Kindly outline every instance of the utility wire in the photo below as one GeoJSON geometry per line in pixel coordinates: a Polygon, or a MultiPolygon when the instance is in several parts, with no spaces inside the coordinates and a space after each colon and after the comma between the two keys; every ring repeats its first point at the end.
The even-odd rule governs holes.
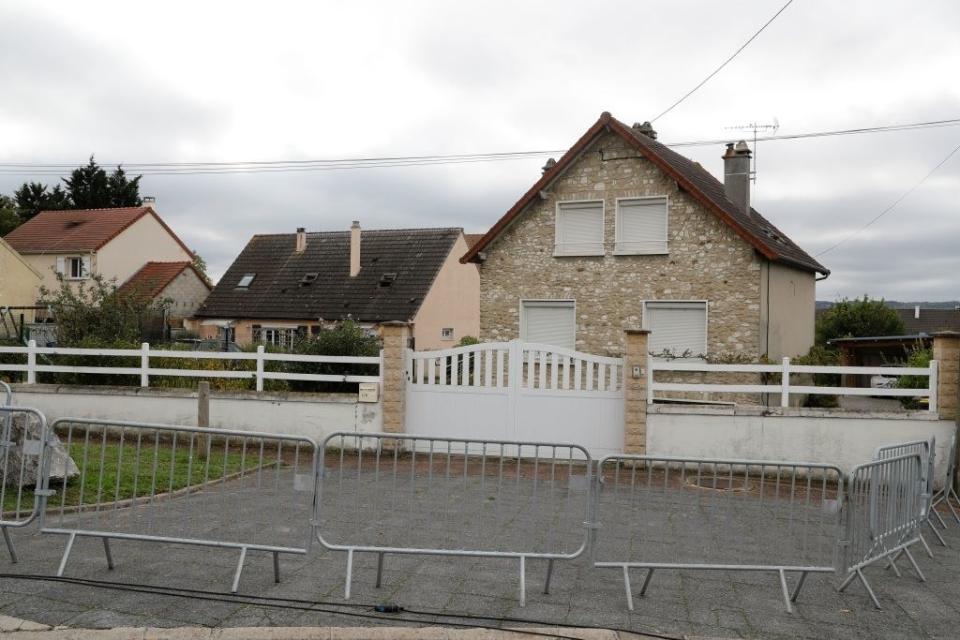
{"type": "Polygon", "coordinates": [[[842,245],[878,221],[897,206],[917,189],[960,150],[960,144],[958,144],[932,169],[919,181],[901,195],[877,215],[861,227],[823,251],[816,254],[816,257],[820,257],[842,245]]]}
{"type": "MultiPolygon", "coordinates": [[[[370,604],[317,601],[276,596],[250,595],[124,582],[32,574],[0,573],[0,579],[52,582],[112,590],[246,605],[332,614],[358,618],[419,624],[435,622],[392,614],[374,614],[377,605],[370,604]],[[344,610],[339,610],[320,607],[336,607],[344,610]]],[[[401,608],[398,610],[419,617],[454,619],[472,621],[492,621],[500,623],[514,623],[552,627],[560,626],[554,621],[503,616],[487,616],[464,613],[442,612],[401,608]]],[[[528,629],[509,628],[471,623],[458,623],[444,622],[447,626],[465,628],[485,629],[567,640],[578,640],[574,637],[551,632],[528,629]]],[[[654,632],[614,627],[573,624],[562,625],[572,629],[603,629],[635,635],[639,634],[663,640],[682,640],[681,636],[667,635],[654,632]]]]}
{"type": "MultiPolygon", "coordinates": [[[[200,175],[204,174],[320,171],[456,164],[479,162],[490,162],[540,157],[552,154],[563,154],[566,150],[556,149],[489,153],[328,159],[210,162],[206,161],[188,162],[151,162],[122,164],[128,172],[146,175],[200,175]]],[[[836,130],[809,132],[758,137],[757,141],[776,141],[950,127],[960,125],[960,118],[836,130]]],[[[0,162],[0,174],[17,175],[61,175],[67,170],[75,168],[75,164],[60,163],[0,162]]],[[[729,139],[715,139],[668,143],[667,147],[715,146],[729,141],[729,139]]],[[[109,166],[117,163],[102,163],[109,166]]]]}
{"type": "Polygon", "coordinates": [[[755,39],[778,17],[792,4],[793,0],[788,0],[771,18],[727,59],[703,80],[657,116],[651,120],[651,124],[672,110],[703,86],[718,73],[740,53],[755,39]]]}

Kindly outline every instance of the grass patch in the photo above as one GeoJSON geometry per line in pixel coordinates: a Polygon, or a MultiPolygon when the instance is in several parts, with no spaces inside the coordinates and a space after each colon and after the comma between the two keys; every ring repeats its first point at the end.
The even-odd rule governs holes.
{"type": "MultiPolygon", "coordinates": [[[[104,444],[100,437],[92,434],[88,446],[81,442],[71,442],[70,453],[79,468],[87,471],[67,481],[66,492],[61,482],[51,481],[51,487],[56,493],[48,498],[47,509],[97,504],[150,496],[152,487],[156,495],[200,485],[242,472],[255,473],[263,464],[272,467],[277,463],[277,456],[265,454],[261,461],[259,447],[248,446],[246,450],[232,447],[225,453],[222,442],[213,442],[209,458],[200,455],[203,448],[194,437],[192,452],[189,437],[178,438],[175,451],[169,438],[161,438],[159,448],[152,435],[143,437],[138,451],[137,443],[126,440],[122,447],[118,441],[109,440],[104,444]]],[[[17,493],[15,488],[7,487],[3,502],[3,511],[14,511],[17,506],[17,493]]],[[[29,511],[34,501],[33,487],[24,489],[19,509],[29,511]]]]}

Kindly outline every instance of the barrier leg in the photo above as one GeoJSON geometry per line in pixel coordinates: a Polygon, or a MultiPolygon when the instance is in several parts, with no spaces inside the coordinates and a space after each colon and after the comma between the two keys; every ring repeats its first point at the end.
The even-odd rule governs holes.
{"type": "Polygon", "coordinates": [[[956,499],[960,502],[960,497],[958,497],[956,493],[952,487],[950,487],[945,497],[945,501],[953,516],[959,525],[960,523],[960,515],[954,507],[950,499],[951,494],[956,499]]]}
{"type": "MultiPolygon", "coordinates": [[[[927,518],[926,522],[929,526],[934,535],[937,539],[940,545],[944,547],[948,547],[948,546],[943,537],[937,529],[933,522],[927,518]]],[[[933,557],[931,553],[929,557],[933,557]]]]}
{"type": "Polygon", "coordinates": [[[520,606],[523,607],[525,606],[525,556],[520,556],[520,606]]]}
{"type": "Polygon", "coordinates": [[[946,523],[943,518],[936,509],[932,507],[930,511],[930,515],[933,515],[937,520],[942,528],[945,529],[947,528],[946,523]]]}
{"type": "Polygon", "coordinates": [[[858,578],[865,588],[876,609],[882,610],[880,603],[863,573],[861,569],[857,568],[856,570],[850,573],[838,588],[838,592],[843,592],[851,583],[854,578],[858,578]]]}
{"type": "Polygon", "coordinates": [[[241,551],[238,562],[233,581],[231,589],[231,593],[237,593],[239,587],[239,583],[246,556],[247,548],[245,547],[241,547],[241,551]]]}
{"type": "Polygon", "coordinates": [[[3,526],[5,527],[0,527],[0,530],[2,530],[3,537],[12,563],[14,564],[18,563],[18,558],[11,538],[7,527],[3,526]]]}
{"type": "Polygon", "coordinates": [[[627,601],[628,610],[632,611],[634,610],[634,606],[629,574],[629,568],[626,564],[622,567],[623,571],[624,584],[627,601]]]}
{"type": "Polygon", "coordinates": [[[347,560],[345,584],[344,599],[350,600],[351,592],[353,561],[353,549],[348,549],[347,554],[347,560]]]}
{"type": "Polygon", "coordinates": [[[793,608],[791,604],[791,600],[785,572],[783,569],[778,570],[779,578],[783,599],[788,613],[793,614],[793,608]]]}
{"type": "Polygon", "coordinates": [[[375,587],[379,589],[382,585],[382,579],[384,556],[384,552],[378,552],[377,565],[377,570],[375,587]]]}
{"type": "Polygon", "coordinates": [[[68,540],[57,572],[57,577],[62,577],[68,559],[71,552],[77,534],[74,532],[69,534],[68,540]]]}
{"type": "Polygon", "coordinates": [[[642,584],[641,589],[639,593],[640,596],[644,596],[652,578],[654,572],[654,568],[648,568],[647,573],[642,584]]]}
{"type": "Polygon", "coordinates": [[[899,552],[893,556],[886,556],[887,564],[887,569],[892,569],[897,577],[903,577],[899,569],[896,564],[896,560],[899,558],[900,552],[899,552]]]}
{"type": "Polygon", "coordinates": [[[922,573],[913,556],[910,552],[908,548],[904,548],[904,552],[916,573],[917,573],[919,581],[923,582],[927,581],[923,573],[922,573]]]}
{"type": "Polygon", "coordinates": [[[544,589],[543,594],[549,594],[550,583],[551,581],[554,564],[553,558],[548,560],[547,572],[546,576],[544,589]]]}
{"type": "Polygon", "coordinates": [[[110,545],[109,538],[105,537],[102,539],[108,567],[109,570],[113,570],[115,566],[113,559],[110,545]]]}
{"type": "Polygon", "coordinates": [[[279,552],[274,551],[272,555],[273,555],[273,562],[275,583],[280,583],[280,575],[279,552]]]}
{"type": "Polygon", "coordinates": [[[922,546],[927,554],[931,559],[934,558],[932,551],[929,546],[924,537],[918,531],[918,537],[922,546]]]}
{"type": "Polygon", "coordinates": [[[790,599],[791,602],[796,602],[800,592],[804,584],[808,574],[807,571],[802,572],[797,584],[795,587],[790,599]]]}

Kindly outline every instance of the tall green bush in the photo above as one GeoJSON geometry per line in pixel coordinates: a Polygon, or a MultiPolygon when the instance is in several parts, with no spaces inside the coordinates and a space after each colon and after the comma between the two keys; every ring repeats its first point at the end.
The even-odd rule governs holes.
{"type": "MultiPolygon", "coordinates": [[[[378,356],[381,346],[379,337],[367,334],[362,328],[353,321],[347,320],[331,328],[322,330],[316,334],[303,337],[294,344],[293,353],[300,354],[340,356],[378,356]]],[[[325,363],[291,362],[286,365],[286,370],[292,373],[348,375],[378,375],[379,365],[350,365],[325,363]]],[[[305,391],[357,391],[357,383],[298,381],[290,380],[289,384],[290,390],[305,391]]]]}
{"type": "Polygon", "coordinates": [[[861,299],[844,299],[818,314],[815,327],[815,341],[817,345],[826,345],[830,340],[839,338],[902,335],[905,331],[905,325],[897,312],[886,305],[883,299],[877,300],[871,299],[866,295],[861,299]]]}

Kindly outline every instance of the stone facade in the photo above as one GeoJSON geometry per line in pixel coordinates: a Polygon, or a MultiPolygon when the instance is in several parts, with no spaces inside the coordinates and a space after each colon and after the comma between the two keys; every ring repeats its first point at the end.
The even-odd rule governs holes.
{"type": "Polygon", "coordinates": [[[942,332],[934,335],[933,348],[933,359],[938,361],[937,395],[939,419],[944,420],[960,420],[960,389],[960,337],[960,333],[954,332],[942,332]]]}
{"type": "Polygon", "coordinates": [[[389,433],[405,433],[406,367],[406,353],[411,335],[409,324],[404,322],[387,322],[380,325],[382,344],[382,373],[383,386],[381,394],[383,431],[389,433]]]}
{"type": "Polygon", "coordinates": [[[642,303],[646,300],[706,300],[708,304],[708,353],[713,354],[735,353],[759,356],[761,352],[761,269],[764,259],[740,236],[648,160],[642,158],[616,134],[602,134],[563,175],[551,185],[545,199],[537,200],[486,249],[487,258],[481,267],[481,339],[488,341],[518,339],[521,299],[572,299],[576,301],[576,349],[590,353],[617,356],[624,354],[624,329],[642,327],[642,303]],[[613,255],[618,197],[668,196],[668,255],[613,255]],[[594,257],[554,257],[555,218],[558,201],[603,199],[605,255],[594,257]]]}
{"type": "Polygon", "coordinates": [[[169,311],[171,318],[178,320],[191,317],[210,293],[210,289],[193,269],[186,268],[171,282],[167,285],[157,297],[170,300],[169,311]]]}
{"type": "Polygon", "coordinates": [[[646,453],[647,419],[647,371],[648,331],[639,329],[625,331],[625,346],[623,373],[624,379],[623,383],[625,404],[624,409],[624,453],[642,455],[646,453]],[[639,376],[633,377],[633,367],[640,367],[639,376]]]}

